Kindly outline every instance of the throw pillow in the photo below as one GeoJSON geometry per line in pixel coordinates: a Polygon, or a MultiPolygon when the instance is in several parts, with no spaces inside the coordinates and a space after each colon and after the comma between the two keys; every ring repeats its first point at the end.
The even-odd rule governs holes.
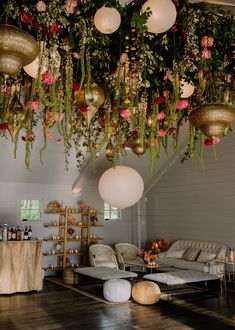
{"type": "Polygon", "coordinates": [[[205,251],[201,251],[201,252],[198,257],[197,260],[199,262],[205,263],[216,258],[216,254],[214,253],[210,253],[205,251]]]}
{"type": "Polygon", "coordinates": [[[182,258],[183,254],[184,254],[185,250],[172,250],[174,251],[169,251],[166,253],[166,257],[177,258],[182,258]]]}
{"type": "Polygon", "coordinates": [[[185,251],[185,252],[182,258],[183,259],[189,261],[195,261],[199,254],[201,250],[200,248],[190,247],[185,251]]]}

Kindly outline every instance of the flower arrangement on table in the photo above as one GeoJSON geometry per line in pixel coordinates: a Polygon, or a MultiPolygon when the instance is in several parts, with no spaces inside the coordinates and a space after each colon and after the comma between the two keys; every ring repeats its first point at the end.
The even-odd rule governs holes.
{"type": "MultiPolygon", "coordinates": [[[[66,167],[69,161],[70,150],[73,146],[76,153],[78,170],[84,165],[84,160],[87,151],[95,159],[98,151],[104,146],[106,150],[106,158],[116,164],[119,158],[126,154],[126,146],[130,147],[135,155],[142,156],[148,148],[151,161],[157,163],[162,148],[167,152],[171,144],[169,140],[173,140],[173,147],[177,154],[179,133],[194,111],[203,103],[222,103],[228,105],[232,103],[232,88],[234,19],[232,15],[221,15],[203,7],[196,6],[187,0],[164,0],[169,9],[167,14],[158,15],[164,18],[163,27],[151,27],[151,17],[158,10],[147,1],[99,0],[94,1],[64,0],[45,1],[31,0],[8,0],[0,3],[0,24],[5,36],[0,51],[1,55],[10,56],[10,64],[13,57],[20,57],[22,64],[14,73],[8,72],[9,66],[1,67],[0,76],[0,129],[1,137],[8,138],[10,134],[16,150],[17,143],[25,143],[26,150],[25,159],[26,167],[30,168],[30,153],[34,145],[39,143],[39,133],[43,133],[44,141],[40,151],[41,162],[43,162],[43,152],[53,140],[57,143],[64,144],[66,167]],[[31,34],[34,38],[35,54],[27,64],[31,66],[31,72],[25,67],[24,42],[15,45],[17,56],[4,44],[9,40],[18,40],[16,27],[31,34]],[[110,24],[106,31],[99,25],[103,22],[110,24]],[[7,34],[13,32],[17,34],[15,38],[7,34]],[[100,24],[96,24],[100,14],[100,24]]],[[[214,146],[230,128],[232,117],[218,134],[205,133],[202,128],[191,124],[187,151],[182,159],[196,157],[199,143],[199,159],[203,157],[202,150],[203,146],[214,146]]]]}
{"type": "Polygon", "coordinates": [[[151,249],[156,251],[159,252],[163,252],[167,250],[169,246],[169,244],[166,240],[162,239],[154,241],[153,241],[151,245],[151,249]]]}
{"type": "Polygon", "coordinates": [[[137,252],[137,256],[141,258],[145,263],[152,264],[152,265],[156,263],[157,257],[158,257],[156,251],[155,251],[151,249],[147,250],[143,249],[139,249],[137,252]]]}

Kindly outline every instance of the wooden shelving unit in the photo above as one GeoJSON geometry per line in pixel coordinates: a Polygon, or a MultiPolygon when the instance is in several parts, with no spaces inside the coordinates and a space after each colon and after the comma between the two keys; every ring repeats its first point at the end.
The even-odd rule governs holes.
{"type": "Polygon", "coordinates": [[[88,264],[89,260],[88,255],[89,246],[93,240],[98,241],[103,240],[103,237],[94,235],[91,233],[92,229],[104,227],[100,224],[93,224],[91,220],[91,216],[98,214],[96,212],[89,209],[85,211],[71,211],[66,207],[65,209],[57,211],[49,210],[45,213],[52,215],[53,217],[57,217],[57,219],[51,223],[43,225],[49,229],[57,229],[56,234],[53,233],[52,235],[44,239],[45,242],[52,243],[61,243],[61,248],[60,252],[53,250],[42,254],[45,256],[57,258],[57,266],[54,265],[45,269],[47,271],[60,271],[67,267],[66,258],[68,256],[77,256],[77,264],[88,264]],[[71,237],[69,236],[68,229],[71,228],[75,230],[71,237]],[[71,243],[77,243],[76,247],[71,248],[71,243]]]}

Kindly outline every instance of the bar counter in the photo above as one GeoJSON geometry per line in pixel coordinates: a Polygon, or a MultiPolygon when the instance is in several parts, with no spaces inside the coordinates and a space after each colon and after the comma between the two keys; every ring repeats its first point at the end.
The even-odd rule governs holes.
{"type": "Polygon", "coordinates": [[[42,288],[42,240],[34,240],[32,241],[14,241],[0,242],[0,294],[9,294],[17,292],[26,292],[35,290],[39,292],[42,288]]]}

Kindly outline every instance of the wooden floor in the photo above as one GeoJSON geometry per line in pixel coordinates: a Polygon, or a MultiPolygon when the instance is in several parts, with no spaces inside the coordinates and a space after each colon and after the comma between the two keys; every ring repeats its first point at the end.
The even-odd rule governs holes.
{"type": "Polygon", "coordinates": [[[188,302],[176,302],[173,304],[166,301],[159,301],[156,305],[146,306],[140,305],[132,301],[119,304],[105,304],[53,283],[45,281],[43,291],[30,293],[7,295],[0,295],[0,330],[14,329],[35,330],[71,329],[88,330],[92,329],[125,330],[131,329],[158,330],[164,329],[171,330],[198,329],[198,330],[235,329],[235,286],[230,287],[226,294],[223,294],[218,297],[213,296],[211,297],[204,296],[199,299],[188,302]]]}

